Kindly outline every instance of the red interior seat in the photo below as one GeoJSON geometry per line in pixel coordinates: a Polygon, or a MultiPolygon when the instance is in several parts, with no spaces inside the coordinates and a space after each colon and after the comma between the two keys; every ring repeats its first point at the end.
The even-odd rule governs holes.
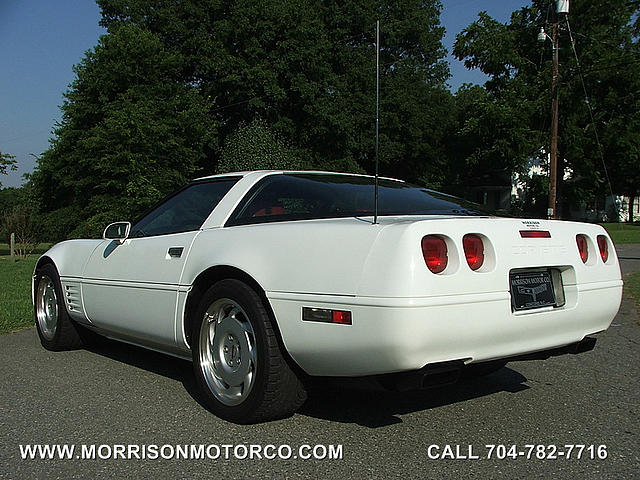
{"type": "Polygon", "coordinates": [[[275,206],[263,208],[257,211],[253,214],[253,217],[257,217],[277,215],[282,215],[286,213],[285,209],[281,206],[279,205],[275,205],[275,206]]]}

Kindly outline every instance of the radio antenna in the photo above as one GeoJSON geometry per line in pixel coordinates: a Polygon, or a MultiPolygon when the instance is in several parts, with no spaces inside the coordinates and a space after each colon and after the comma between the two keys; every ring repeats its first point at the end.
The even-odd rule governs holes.
{"type": "Polygon", "coordinates": [[[375,132],[375,176],[374,199],[374,215],[373,224],[377,224],[378,211],[379,165],[379,90],[379,54],[380,50],[379,31],[379,19],[376,22],[376,109],[375,132]]]}

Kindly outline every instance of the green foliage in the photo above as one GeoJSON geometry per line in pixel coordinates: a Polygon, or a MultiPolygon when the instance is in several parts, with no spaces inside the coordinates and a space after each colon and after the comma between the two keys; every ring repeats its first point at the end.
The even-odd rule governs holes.
{"type": "MultiPolygon", "coordinates": [[[[603,156],[615,194],[638,195],[640,186],[640,138],[637,134],[640,128],[640,49],[637,36],[633,34],[632,18],[637,18],[640,3],[614,0],[610,2],[572,1],[570,20],[580,68],[574,57],[567,23],[562,19],[560,29],[560,62],[559,100],[560,108],[559,148],[559,164],[570,168],[577,183],[566,186],[565,191],[575,202],[588,201],[595,193],[609,193],[607,176],[601,160],[603,156]],[[592,123],[579,72],[581,72],[594,114],[592,123]],[[594,128],[602,143],[602,154],[596,143],[594,128]]],[[[458,94],[458,100],[468,105],[466,97],[472,94],[481,109],[460,107],[466,118],[462,131],[468,148],[474,145],[472,154],[461,155],[473,164],[478,157],[485,165],[494,154],[497,163],[509,168],[509,158],[513,167],[522,166],[526,156],[542,145],[548,151],[551,99],[550,95],[552,46],[548,40],[542,46],[536,42],[540,26],[550,33],[554,13],[553,1],[533,0],[532,4],[514,12],[509,23],[503,24],[483,13],[457,37],[453,53],[470,68],[478,68],[489,76],[483,101],[481,91],[464,90],[458,94]]]]}
{"type": "Polygon", "coordinates": [[[301,154],[288,147],[282,139],[267,126],[265,122],[256,120],[248,125],[241,125],[237,130],[227,137],[218,167],[220,173],[267,169],[286,169],[299,170],[307,168],[308,164],[300,159],[301,154]]]}
{"type": "MultiPolygon", "coordinates": [[[[513,13],[508,23],[497,22],[484,12],[458,36],[453,53],[470,68],[478,68],[491,77],[484,87],[464,86],[454,97],[445,87],[448,74],[439,16],[442,6],[439,0],[276,1],[98,0],[107,32],[75,68],[77,78],[70,86],[50,148],[42,156],[28,186],[30,203],[39,213],[43,239],[57,240],[71,236],[99,236],[107,222],[132,218],[194,175],[258,168],[307,168],[374,173],[375,90],[375,20],[381,19],[380,172],[466,196],[481,182],[509,183],[512,172],[523,172],[528,159],[548,152],[550,117],[551,45],[536,42],[541,25],[549,31],[553,1],[537,0],[513,13]]],[[[638,1],[572,2],[571,25],[595,119],[591,121],[566,26],[561,28],[560,131],[560,163],[574,172],[574,182],[561,189],[564,197],[582,203],[609,189],[593,130],[597,129],[614,193],[636,196],[640,185],[640,69],[638,39],[638,1]]],[[[542,209],[543,178],[530,181],[530,196],[520,208],[542,209]]],[[[11,156],[1,155],[0,174],[15,166],[11,156]]]]}
{"type": "Polygon", "coordinates": [[[452,133],[448,150],[449,158],[449,182],[463,188],[455,193],[465,195],[464,186],[471,186],[484,178],[495,185],[503,184],[510,185],[512,173],[524,173],[524,166],[528,160],[539,153],[543,139],[529,128],[529,119],[532,114],[532,105],[507,96],[497,96],[490,91],[480,86],[463,85],[457,93],[455,98],[457,129],[452,133]]]}
{"type": "Polygon", "coordinates": [[[74,214],[73,224],[86,223],[79,230],[97,235],[105,225],[98,229],[94,220],[101,216],[130,218],[191,178],[204,160],[204,150],[215,145],[215,123],[208,114],[210,105],[194,85],[182,81],[181,67],[184,60],[177,54],[168,52],[157,36],[136,26],[122,25],[103,38],[75,69],[77,78],[66,95],[67,100],[63,106],[63,120],[58,126],[50,149],[42,155],[29,182],[38,193],[41,210],[53,218],[74,214]]]}
{"type": "Polygon", "coordinates": [[[34,199],[33,191],[28,184],[18,188],[8,188],[0,189],[0,241],[9,241],[10,234],[15,231],[6,220],[9,217],[13,217],[15,212],[22,211],[27,211],[29,221],[32,226],[31,233],[33,233],[34,239],[41,241],[56,237],[50,236],[47,226],[43,225],[42,216],[37,212],[38,208],[38,202],[34,199]]]}
{"type": "Polygon", "coordinates": [[[57,209],[53,211],[40,214],[37,216],[38,232],[38,238],[42,241],[58,242],[73,237],[72,232],[80,225],[84,223],[83,210],[81,206],[75,204],[57,209]]]}
{"type": "Polygon", "coordinates": [[[38,244],[38,238],[32,210],[28,206],[22,205],[16,205],[4,212],[0,220],[1,228],[7,242],[10,243],[10,237],[13,232],[15,239],[15,255],[25,258],[34,251],[38,244]]]}
{"type": "MultiPolygon", "coordinates": [[[[383,30],[381,60],[383,67],[381,84],[384,131],[390,143],[403,144],[403,149],[392,146],[380,153],[384,171],[396,172],[399,167],[415,180],[421,175],[407,154],[423,163],[432,153],[432,145],[424,145],[435,136],[422,127],[426,118],[437,125],[439,115],[431,115],[428,95],[433,88],[440,88],[448,74],[441,39],[444,32],[439,23],[440,3],[436,1],[400,0],[389,2],[352,1],[348,3],[301,0],[282,2],[277,0],[226,2],[205,1],[196,3],[100,0],[104,24],[110,31],[120,25],[137,25],[150,30],[163,39],[165,45],[185,57],[185,77],[196,79],[203,93],[216,102],[215,114],[221,121],[221,145],[241,125],[260,119],[296,150],[306,150],[315,168],[330,168],[351,171],[373,170],[375,99],[375,20],[380,17],[383,30]]],[[[213,165],[221,157],[213,152],[213,165]]]]}
{"type": "Polygon", "coordinates": [[[547,214],[548,196],[548,177],[539,175],[535,175],[526,178],[525,185],[525,194],[512,205],[513,214],[524,217],[545,218],[547,214]]]}
{"type": "MultiPolygon", "coordinates": [[[[14,170],[14,172],[17,168],[16,161],[14,156],[9,154],[3,153],[0,150],[0,175],[4,175],[7,173],[7,169],[14,170]]],[[[0,183],[0,187],[3,185],[0,183]]]]}
{"type": "MultiPolygon", "coordinates": [[[[43,242],[37,244],[36,248],[33,250],[32,254],[36,255],[40,255],[46,252],[52,246],[52,242],[43,242]]],[[[10,245],[6,243],[0,243],[0,258],[3,256],[10,256],[10,245]]],[[[16,260],[18,259],[13,259],[16,260]]]]}
{"type": "Polygon", "coordinates": [[[67,238],[102,238],[102,235],[106,226],[116,221],[132,221],[133,219],[126,216],[120,215],[112,211],[106,210],[107,211],[95,214],[72,230],[70,234],[67,235],[67,238]]]}
{"type": "Polygon", "coordinates": [[[72,214],[73,235],[99,234],[99,221],[131,218],[190,177],[221,171],[260,167],[311,168],[373,173],[374,167],[375,89],[375,20],[381,19],[381,173],[438,186],[446,176],[445,135],[453,120],[453,98],[444,87],[448,74],[439,16],[441,5],[438,0],[340,1],[280,0],[222,2],[207,0],[195,2],[168,0],[98,0],[102,13],[102,24],[108,31],[75,69],[77,76],[66,95],[61,123],[57,127],[50,149],[44,153],[30,181],[40,200],[39,209],[49,218],[72,214]]]}
{"type": "Polygon", "coordinates": [[[23,189],[21,188],[9,187],[0,189],[0,212],[4,212],[19,204],[23,203],[23,189]]]}

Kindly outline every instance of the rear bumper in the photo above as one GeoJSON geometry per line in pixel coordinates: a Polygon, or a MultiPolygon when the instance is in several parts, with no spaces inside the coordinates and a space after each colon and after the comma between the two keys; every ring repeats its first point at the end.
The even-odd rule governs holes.
{"type": "Polygon", "coordinates": [[[622,291],[622,281],[614,281],[575,287],[575,300],[560,308],[549,308],[517,313],[512,312],[509,292],[439,297],[407,298],[335,297],[273,292],[267,294],[275,314],[286,349],[302,369],[312,376],[362,376],[419,370],[428,365],[449,362],[476,363],[500,359],[516,359],[539,358],[562,353],[583,341],[587,336],[607,329],[619,308],[622,291]],[[302,307],[352,310],[353,325],[336,325],[301,321],[302,307]]]}
{"type": "MultiPolygon", "coordinates": [[[[367,377],[377,382],[388,389],[398,391],[407,391],[447,385],[452,384],[458,381],[465,369],[465,362],[459,359],[458,361],[444,362],[427,365],[420,370],[367,377]]],[[[538,352],[506,358],[499,360],[500,364],[512,361],[533,360],[541,360],[556,356],[568,354],[577,354],[590,351],[595,347],[596,339],[592,337],[586,337],[581,341],[566,346],[538,352]]],[[[482,362],[474,365],[483,365],[482,362]]],[[[492,365],[495,362],[487,362],[492,365]]]]}

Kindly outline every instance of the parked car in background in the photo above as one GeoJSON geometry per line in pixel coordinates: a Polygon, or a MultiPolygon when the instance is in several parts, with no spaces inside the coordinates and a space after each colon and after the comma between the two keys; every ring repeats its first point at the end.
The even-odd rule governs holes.
{"type": "Polygon", "coordinates": [[[56,244],[38,260],[32,279],[37,331],[45,348],[57,350],[81,346],[83,329],[190,360],[199,386],[210,410],[221,417],[240,424],[290,416],[305,400],[305,379],[315,376],[374,377],[390,388],[410,389],[455,379],[461,373],[487,373],[511,361],[586,351],[594,347],[594,335],[607,329],[620,306],[622,283],[616,252],[606,231],[598,225],[557,221],[502,218],[486,214],[468,202],[397,180],[379,179],[378,217],[374,212],[374,177],[324,172],[259,171],[220,175],[193,180],[133,223],[121,222],[106,226],[103,239],[71,240],[56,244]]]}

